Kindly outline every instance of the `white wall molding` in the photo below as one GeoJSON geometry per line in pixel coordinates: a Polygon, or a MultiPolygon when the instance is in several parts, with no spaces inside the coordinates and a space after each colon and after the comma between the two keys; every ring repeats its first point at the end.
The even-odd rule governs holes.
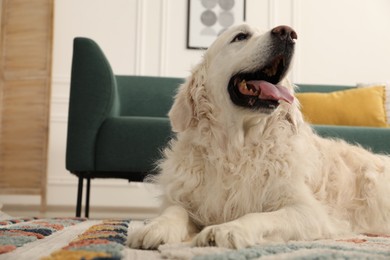
{"type": "Polygon", "coordinates": [[[62,85],[66,84],[70,84],[70,76],[57,74],[58,75],[52,75],[52,83],[54,84],[58,84],[62,85]]]}
{"type": "Polygon", "coordinates": [[[61,75],[52,75],[52,89],[51,102],[50,121],[54,123],[62,123],[66,124],[68,116],[67,111],[69,100],[70,78],[69,76],[61,75]]]}
{"type": "Polygon", "coordinates": [[[68,98],[69,97],[70,87],[71,79],[70,81],[70,76],[62,75],[52,75],[51,87],[52,91],[52,99],[60,99],[64,97],[68,98]]]}
{"type": "Polygon", "coordinates": [[[270,29],[274,27],[276,23],[276,1],[274,0],[268,0],[268,28],[270,29]]]}
{"type": "Polygon", "coordinates": [[[53,94],[51,98],[51,102],[55,104],[68,104],[69,100],[69,96],[68,95],[58,94],[53,94]]]}
{"type": "Polygon", "coordinates": [[[165,76],[166,74],[167,62],[167,52],[168,52],[167,48],[169,39],[168,35],[169,35],[168,25],[169,11],[169,1],[167,0],[162,0],[161,3],[161,13],[160,34],[160,57],[159,72],[159,76],[165,76]]]}
{"type": "Polygon", "coordinates": [[[291,20],[292,26],[297,33],[298,34],[298,38],[297,43],[295,47],[295,55],[293,67],[291,75],[291,81],[294,83],[300,83],[301,79],[300,74],[300,64],[301,66],[300,60],[301,50],[299,42],[300,37],[299,34],[301,26],[301,18],[300,11],[301,9],[300,0],[292,0],[291,16],[291,20]]]}
{"type": "Polygon", "coordinates": [[[50,122],[55,123],[63,124],[67,124],[68,122],[68,115],[66,114],[61,114],[51,113],[50,120],[50,122]]]}
{"type": "Polygon", "coordinates": [[[50,122],[57,123],[62,123],[66,124],[68,120],[67,108],[68,106],[69,100],[69,96],[64,94],[52,94],[51,101],[50,122]]]}
{"type": "Polygon", "coordinates": [[[136,24],[136,37],[135,35],[136,42],[135,46],[136,46],[134,54],[135,60],[134,58],[135,63],[134,66],[136,75],[141,75],[143,72],[144,56],[145,58],[144,51],[144,47],[143,49],[145,36],[144,34],[145,30],[145,8],[144,1],[142,0],[137,0],[136,5],[137,9],[136,24]]]}
{"type": "MultiPolygon", "coordinates": [[[[117,188],[134,189],[143,188],[146,186],[153,185],[151,184],[147,184],[140,182],[128,182],[127,180],[123,179],[118,180],[112,179],[93,179],[90,184],[96,187],[111,188],[117,188]]],[[[67,174],[69,175],[58,176],[52,175],[54,176],[48,176],[48,182],[47,182],[49,186],[61,186],[66,187],[70,186],[75,187],[78,183],[78,177],[70,173],[67,174]]]]}
{"type": "MultiPolygon", "coordinates": [[[[130,206],[99,206],[91,205],[90,212],[90,217],[97,219],[102,218],[129,218],[133,220],[143,220],[147,218],[151,218],[156,217],[159,211],[157,207],[139,207],[128,205],[130,206]]],[[[40,213],[40,206],[37,204],[28,204],[10,203],[3,206],[3,210],[12,216],[30,216],[53,217],[65,217],[74,216],[75,212],[75,205],[48,205],[44,213],[40,213]]]]}

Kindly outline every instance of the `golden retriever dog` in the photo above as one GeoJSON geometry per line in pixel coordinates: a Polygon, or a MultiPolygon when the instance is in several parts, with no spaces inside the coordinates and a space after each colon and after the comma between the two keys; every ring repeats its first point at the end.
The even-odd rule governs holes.
{"type": "Polygon", "coordinates": [[[294,88],[285,80],[293,55],[297,33],[289,26],[279,26],[264,33],[245,24],[233,27],[221,34],[205,53],[203,59],[194,69],[184,84],[180,86],[169,114],[173,130],[178,134],[164,151],[164,157],[159,163],[160,174],[155,179],[163,191],[163,210],[161,214],[133,232],[129,239],[129,246],[135,248],[153,249],[164,243],[177,243],[190,240],[193,246],[214,246],[230,248],[243,248],[262,243],[295,240],[312,240],[324,238],[333,238],[355,233],[379,233],[390,232],[390,157],[376,154],[340,140],[325,139],[315,134],[309,124],[304,121],[299,108],[299,102],[294,97],[294,88]]]}

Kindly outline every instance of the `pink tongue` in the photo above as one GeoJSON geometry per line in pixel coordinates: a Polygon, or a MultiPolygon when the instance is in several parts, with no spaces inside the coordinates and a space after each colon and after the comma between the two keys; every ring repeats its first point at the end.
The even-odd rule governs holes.
{"type": "Polygon", "coordinates": [[[275,85],[266,81],[258,80],[254,80],[252,81],[248,81],[247,84],[251,85],[255,85],[256,89],[260,89],[261,91],[259,98],[263,99],[274,100],[283,100],[291,104],[294,100],[294,97],[289,93],[288,89],[280,85],[275,85]]]}

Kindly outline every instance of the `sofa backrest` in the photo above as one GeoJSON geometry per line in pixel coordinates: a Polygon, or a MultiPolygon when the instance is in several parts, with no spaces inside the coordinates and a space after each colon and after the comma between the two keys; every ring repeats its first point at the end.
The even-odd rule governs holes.
{"type": "Polygon", "coordinates": [[[345,90],[353,88],[355,88],[354,86],[338,85],[327,85],[309,84],[295,84],[299,87],[294,91],[302,93],[309,92],[319,92],[323,93],[337,91],[345,90]]]}
{"type": "MultiPolygon", "coordinates": [[[[120,112],[119,112],[121,116],[133,116],[166,117],[168,112],[172,105],[174,97],[179,86],[186,80],[182,78],[168,77],[136,76],[122,75],[116,75],[116,81],[119,94],[120,112]]],[[[353,86],[335,85],[328,85],[298,84],[298,88],[295,92],[330,92],[344,90],[354,88],[353,86]]]]}
{"type": "Polygon", "coordinates": [[[166,117],[169,110],[172,105],[174,97],[180,84],[184,82],[184,78],[162,77],[134,76],[124,76],[118,75],[116,78],[120,100],[120,116],[135,116],[158,117],[166,117]]]}

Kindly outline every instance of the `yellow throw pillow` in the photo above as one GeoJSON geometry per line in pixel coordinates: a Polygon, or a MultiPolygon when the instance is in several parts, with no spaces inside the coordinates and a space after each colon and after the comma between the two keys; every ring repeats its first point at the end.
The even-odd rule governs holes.
{"type": "Polygon", "coordinates": [[[374,87],[360,88],[355,88],[347,90],[324,93],[296,93],[297,98],[301,104],[301,110],[306,121],[313,124],[340,125],[359,126],[387,127],[385,105],[385,88],[382,86],[372,86],[374,87]]]}

